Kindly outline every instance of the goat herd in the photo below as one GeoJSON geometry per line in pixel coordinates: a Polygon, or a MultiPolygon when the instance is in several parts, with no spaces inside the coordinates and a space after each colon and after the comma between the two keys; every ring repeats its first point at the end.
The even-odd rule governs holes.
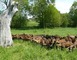
{"type": "Polygon", "coordinates": [[[25,41],[29,41],[27,40],[32,41],[33,41],[40,44],[44,46],[50,47],[54,48],[55,46],[57,50],[59,47],[62,51],[63,49],[64,48],[68,48],[68,51],[73,51],[74,48],[77,48],[77,36],[73,36],[69,35],[65,37],[63,37],[56,35],[52,36],[48,35],[39,35],[25,34],[16,34],[11,36],[13,37],[11,38],[16,39],[21,39],[25,41]]]}

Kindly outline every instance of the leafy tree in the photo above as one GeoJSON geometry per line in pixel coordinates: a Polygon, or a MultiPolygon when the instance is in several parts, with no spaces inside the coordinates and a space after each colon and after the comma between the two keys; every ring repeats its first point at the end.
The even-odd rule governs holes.
{"type": "Polygon", "coordinates": [[[75,1],[71,7],[69,14],[70,15],[71,21],[70,25],[74,26],[72,27],[77,27],[77,2],[75,1]]]}
{"type": "Polygon", "coordinates": [[[16,14],[13,18],[11,26],[13,28],[25,28],[27,24],[27,20],[26,16],[24,16],[26,17],[22,16],[19,12],[17,13],[16,14]]]}
{"type": "Polygon", "coordinates": [[[61,17],[60,13],[54,6],[50,4],[47,9],[48,10],[47,13],[48,17],[47,15],[47,20],[50,20],[51,26],[54,27],[60,27],[61,23],[61,17]]]}
{"type": "Polygon", "coordinates": [[[45,0],[39,0],[38,3],[38,5],[34,7],[38,8],[36,10],[38,11],[34,12],[37,14],[34,15],[36,15],[39,22],[39,26],[43,28],[47,27],[46,26],[45,20],[46,22],[45,17],[45,11],[47,7],[47,4],[45,0]]]}
{"type": "Polygon", "coordinates": [[[49,0],[38,0],[38,2],[36,2],[35,6],[33,7],[33,12],[32,13],[33,13],[33,15],[37,20],[39,22],[39,25],[40,27],[45,28],[45,27],[49,27],[52,26],[52,27],[56,27],[61,25],[61,17],[60,17],[60,14],[59,11],[54,7],[54,4],[53,4],[55,0],[54,0],[53,1],[51,0],[51,2],[49,0]],[[52,3],[51,3],[52,2],[52,3]]]}
{"type": "Polygon", "coordinates": [[[39,26],[43,28],[48,27],[50,27],[51,23],[51,16],[50,18],[51,14],[49,11],[52,9],[48,6],[53,5],[54,5],[55,1],[56,0],[37,0],[34,5],[32,13],[33,17],[39,22],[39,26]],[[52,5],[52,3],[53,3],[53,4],[52,5]]]}
{"type": "Polygon", "coordinates": [[[70,20],[69,15],[68,13],[63,13],[65,14],[61,14],[62,18],[62,25],[60,26],[64,27],[68,27],[69,23],[70,20]]]}
{"type": "Polygon", "coordinates": [[[11,27],[16,28],[25,28],[27,23],[27,19],[28,21],[27,16],[27,12],[28,12],[30,8],[29,9],[29,4],[28,0],[14,0],[18,2],[18,8],[19,10],[13,18],[11,27]]]}

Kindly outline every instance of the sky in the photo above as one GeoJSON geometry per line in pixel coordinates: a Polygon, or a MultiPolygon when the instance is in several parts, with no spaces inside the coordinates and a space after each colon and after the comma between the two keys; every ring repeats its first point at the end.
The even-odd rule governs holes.
{"type": "Polygon", "coordinates": [[[55,7],[62,13],[68,13],[70,9],[70,8],[75,0],[56,0],[55,3],[55,7]]]}
{"type": "MultiPolygon", "coordinates": [[[[74,1],[76,0],[56,0],[56,2],[55,2],[55,6],[61,13],[68,13],[72,4],[73,4],[74,1]]],[[[7,8],[6,7],[3,3],[0,2],[0,10],[3,10],[7,8]]],[[[0,0],[1,1],[1,0],[0,0]]],[[[2,1],[3,1],[3,0],[2,1]]],[[[9,1],[9,0],[8,0],[9,1]]]]}
{"type": "Polygon", "coordinates": [[[0,11],[2,11],[6,9],[6,5],[4,3],[0,2],[0,11]]]}
{"type": "MultiPolygon", "coordinates": [[[[6,5],[4,3],[5,0],[0,0],[0,11],[2,11],[6,9],[6,5]]],[[[7,5],[8,5],[10,0],[7,0],[7,5]]]]}

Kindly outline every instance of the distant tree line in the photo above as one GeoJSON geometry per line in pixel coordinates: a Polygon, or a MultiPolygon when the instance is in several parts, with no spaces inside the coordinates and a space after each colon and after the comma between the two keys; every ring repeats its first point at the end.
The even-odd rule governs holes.
{"type": "Polygon", "coordinates": [[[24,28],[28,25],[26,25],[29,19],[28,20],[27,15],[32,15],[34,20],[39,23],[39,27],[42,28],[59,27],[77,27],[77,2],[75,1],[72,5],[70,9],[70,12],[68,13],[61,13],[56,9],[55,4],[55,0],[36,0],[30,1],[34,3],[31,4],[29,0],[21,0],[23,1],[19,0],[15,0],[19,2],[18,9],[19,7],[19,12],[17,12],[13,18],[11,27],[16,28],[24,28]]]}

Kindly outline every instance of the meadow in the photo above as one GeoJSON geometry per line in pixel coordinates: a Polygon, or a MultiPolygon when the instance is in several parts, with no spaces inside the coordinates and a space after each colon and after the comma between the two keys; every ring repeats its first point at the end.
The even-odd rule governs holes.
{"type": "MultiPolygon", "coordinates": [[[[58,50],[54,48],[53,49],[49,48],[51,49],[48,49],[45,47],[33,42],[29,41],[18,40],[14,40],[14,45],[10,47],[5,48],[1,47],[0,48],[0,60],[77,60],[77,49],[76,49],[72,52],[68,52],[67,49],[66,49],[62,51],[60,49],[58,50]]],[[[45,28],[47,29],[30,29],[22,30],[12,29],[12,34],[20,34],[24,33],[29,34],[33,34],[37,35],[44,34],[54,35],[57,34],[61,36],[67,36],[67,34],[76,35],[77,31],[77,28],[55,28],[51,29],[45,28]]]]}
{"type": "MultiPolygon", "coordinates": [[[[15,38],[13,46],[4,48],[2,47],[0,47],[0,60],[77,60],[77,49],[73,49],[75,50],[72,52],[68,52],[67,49],[62,50],[54,48],[50,49],[52,48],[48,49],[47,48],[46,46],[41,46],[41,45],[34,42],[29,41],[25,41],[16,39],[15,38]]],[[[55,35],[65,36],[70,35],[77,35],[77,28],[48,28],[44,29],[36,28],[27,28],[29,29],[25,28],[27,29],[22,30],[24,29],[12,29],[12,34],[23,34],[21,33],[29,34],[40,35],[40,34],[55,35]]]]}
{"type": "Polygon", "coordinates": [[[24,30],[12,29],[12,34],[23,34],[21,33],[29,34],[40,35],[40,34],[53,35],[58,35],[62,36],[73,35],[77,35],[77,28],[51,28],[53,29],[48,28],[44,29],[35,28],[33,29],[28,29],[24,30]]]}
{"type": "Polygon", "coordinates": [[[59,27],[57,28],[58,27],[54,28],[48,28],[42,29],[44,28],[38,28],[38,23],[34,21],[30,21],[27,23],[27,27],[29,28],[21,29],[12,29],[12,34],[22,34],[23,33],[28,34],[41,35],[39,34],[50,35],[58,35],[62,36],[73,35],[77,35],[77,28],[73,28],[69,27],[68,29],[68,27],[64,28],[59,27]]]}
{"type": "Polygon", "coordinates": [[[67,52],[67,50],[66,49],[62,51],[63,50],[58,49],[60,50],[54,49],[56,48],[51,49],[47,49],[47,48],[40,45],[36,43],[28,41],[16,40],[14,40],[14,45],[10,47],[4,48],[0,47],[0,60],[77,60],[77,49],[76,49],[72,52],[67,52]]]}

